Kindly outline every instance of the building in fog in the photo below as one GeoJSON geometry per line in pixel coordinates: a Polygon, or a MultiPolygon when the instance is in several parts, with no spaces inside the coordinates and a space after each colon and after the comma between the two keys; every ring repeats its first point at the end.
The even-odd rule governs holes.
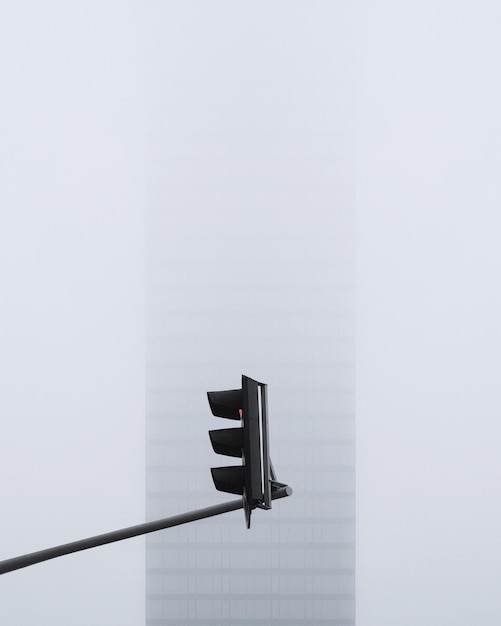
{"type": "Polygon", "coordinates": [[[335,8],[309,9],[308,24],[297,7],[282,15],[280,2],[266,9],[266,20],[260,19],[261,5],[215,4],[216,10],[192,3],[155,9],[148,64],[147,215],[147,450],[147,519],[155,519],[206,506],[233,498],[214,489],[209,469],[228,460],[214,455],[206,431],[233,425],[211,415],[205,392],[239,387],[243,373],[268,384],[271,456],[279,479],[293,486],[293,497],[275,502],[271,511],[254,511],[251,530],[246,529],[242,510],[154,534],[147,538],[146,578],[147,626],[224,625],[353,625],[355,608],[354,376],[354,180],[351,78],[345,59],[352,43],[335,8]]]}

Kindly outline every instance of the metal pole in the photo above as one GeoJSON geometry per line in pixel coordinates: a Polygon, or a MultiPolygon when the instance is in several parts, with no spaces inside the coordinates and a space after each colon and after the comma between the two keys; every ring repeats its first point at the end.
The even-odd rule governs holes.
{"type": "MultiPolygon", "coordinates": [[[[201,519],[210,517],[243,508],[243,500],[240,499],[162,519],[133,526],[61,545],[5,560],[0,562],[0,574],[2,574],[19,569],[61,556],[111,543],[201,519]]],[[[284,488],[272,494],[274,499],[286,496],[293,492],[288,488],[284,488]]]]}

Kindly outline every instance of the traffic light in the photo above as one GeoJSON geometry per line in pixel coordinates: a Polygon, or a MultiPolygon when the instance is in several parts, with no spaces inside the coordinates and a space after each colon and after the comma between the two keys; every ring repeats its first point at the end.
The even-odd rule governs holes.
{"type": "Polygon", "coordinates": [[[242,495],[247,526],[249,529],[251,512],[256,508],[270,509],[273,491],[286,485],[276,482],[269,454],[267,411],[267,385],[242,375],[242,389],[223,391],[208,392],[208,399],[213,415],[240,421],[239,427],[208,431],[215,453],[243,459],[241,465],[212,468],[211,473],[217,490],[242,495]]]}

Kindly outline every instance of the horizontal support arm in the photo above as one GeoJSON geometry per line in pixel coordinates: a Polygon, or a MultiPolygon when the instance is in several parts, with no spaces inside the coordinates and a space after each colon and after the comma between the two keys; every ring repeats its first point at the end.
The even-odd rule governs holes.
{"type": "MultiPolygon", "coordinates": [[[[243,500],[240,499],[185,513],[156,521],[148,522],[84,539],[20,556],[5,560],[0,562],[0,574],[2,574],[65,555],[115,542],[175,526],[237,510],[243,507],[243,500]]],[[[293,493],[288,486],[277,491],[272,495],[273,499],[284,497],[293,493]]]]}

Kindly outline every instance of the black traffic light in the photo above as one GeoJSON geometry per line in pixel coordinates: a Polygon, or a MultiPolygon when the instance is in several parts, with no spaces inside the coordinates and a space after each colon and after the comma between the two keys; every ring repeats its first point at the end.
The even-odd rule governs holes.
{"type": "Polygon", "coordinates": [[[269,455],[267,409],[267,385],[242,375],[242,389],[224,391],[208,392],[208,398],[212,413],[216,416],[240,421],[240,427],[208,431],[213,448],[216,453],[234,457],[242,458],[242,465],[211,468],[214,484],[218,490],[243,496],[246,521],[249,529],[251,511],[257,507],[265,509],[271,508],[272,492],[277,488],[286,486],[276,481],[269,455]]]}

